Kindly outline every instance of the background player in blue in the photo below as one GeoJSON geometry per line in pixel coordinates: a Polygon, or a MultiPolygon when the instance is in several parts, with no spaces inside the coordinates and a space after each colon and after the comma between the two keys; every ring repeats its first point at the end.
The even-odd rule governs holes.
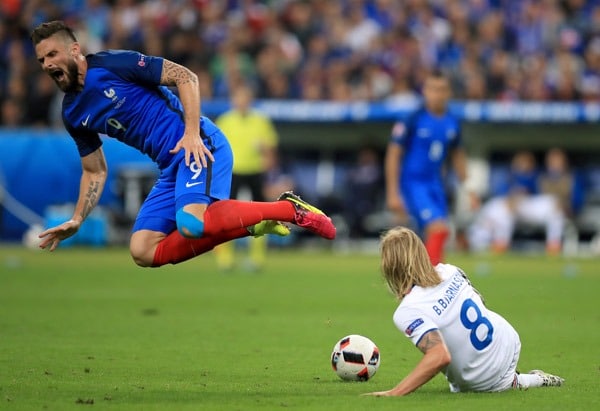
{"type": "MultiPolygon", "coordinates": [[[[443,260],[443,250],[449,231],[447,219],[448,215],[448,208],[443,179],[444,164],[449,153],[458,179],[462,182],[466,179],[466,156],[461,144],[461,127],[457,118],[448,112],[447,105],[450,95],[449,81],[439,72],[431,72],[425,80],[423,87],[424,105],[405,120],[394,125],[390,142],[387,148],[385,162],[386,192],[386,202],[389,209],[403,218],[406,211],[412,217],[423,237],[426,248],[434,265],[443,260]]],[[[472,194],[472,201],[476,201],[472,194]]]]}
{"type": "Polygon", "coordinates": [[[73,235],[98,202],[106,180],[107,167],[98,132],[113,137],[143,152],[158,164],[161,176],[141,208],[133,228],[130,249],[134,261],[141,266],[156,266],[183,261],[209,250],[219,243],[247,235],[261,235],[272,232],[285,236],[287,229],[279,221],[294,223],[328,239],[335,238],[335,227],[324,213],[303,201],[292,193],[283,193],[276,202],[245,202],[229,199],[233,158],[226,137],[208,118],[200,116],[200,99],[197,76],[186,68],[168,60],[131,51],[107,51],[84,56],[72,30],[61,21],[54,21],[36,26],[31,35],[37,58],[43,69],[65,93],[62,110],[64,125],[77,144],[82,164],[82,174],[79,196],[72,219],[42,233],[40,247],[54,250],[61,240],[73,235]],[[165,86],[177,86],[178,97],[165,86]]]}

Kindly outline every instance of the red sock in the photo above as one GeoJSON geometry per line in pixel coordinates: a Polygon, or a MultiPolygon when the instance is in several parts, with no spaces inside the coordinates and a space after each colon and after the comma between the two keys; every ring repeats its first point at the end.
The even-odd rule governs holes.
{"type": "Polygon", "coordinates": [[[152,266],[156,267],[168,264],[174,264],[182,262],[211,250],[217,245],[230,240],[247,236],[250,234],[245,227],[242,227],[219,233],[211,236],[207,236],[196,239],[185,238],[176,230],[169,234],[159,243],[156,249],[152,266]]]}
{"type": "Polygon", "coordinates": [[[443,254],[445,242],[449,234],[448,230],[437,230],[430,233],[427,237],[425,242],[425,246],[430,257],[431,262],[434,266],[443,261],[443,254]]]}
{"type": "Polygon", "coordinates": [[[212,203],[206,210],[204,216],[204,232],[203,236],[210,236],[237,228],[252,226],[264,220],[272,220],[288,222],[294,222],[295,213],[295,209],[292,203],[288,201],[260,202],[232,200],[223,200],[212,203]]]}

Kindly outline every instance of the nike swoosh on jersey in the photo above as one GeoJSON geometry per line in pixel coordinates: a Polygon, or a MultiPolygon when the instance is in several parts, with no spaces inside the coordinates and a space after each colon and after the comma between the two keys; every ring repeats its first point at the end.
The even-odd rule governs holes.
{"type": "Polygon", "coordinates": [[[196,182],[192,183],[190,182],[186,182],[186,188],[188,188],[198,185],[203,183],[201,182],[196,182]]]}
{"type": "Polygon", "coordinates": [[[82,124],[84,127],[87,126],[88,122],[90,118],[90,114],[88,114],[86,118],[84,118],[86,119],[82,121],[82,124]]]}

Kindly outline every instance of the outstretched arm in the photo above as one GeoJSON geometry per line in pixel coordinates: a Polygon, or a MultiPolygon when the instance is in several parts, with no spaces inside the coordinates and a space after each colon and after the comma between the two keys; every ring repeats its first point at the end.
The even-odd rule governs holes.
{"type": "Polygon", "coordinates": [[[451,360],[451,356],[441,334],[438,330],[433,330],[428,332],[422,337],[417,346],[425,355],[413,370],[395,387],[387,391],[375,392],[367,394],[377,396],[400,396],[408,394],[414,391],[429,381],[439,372],[449,365],[451,360]]]}
{"type": "Polygon", "coordinates": [[[185,129],[184,134],[177,144],[171,151],[172,154],[177,153],[180,149],[185,149],[185,157],[186,165],[190,165],[190,157],[193,156],[194,160],[199,168],[207,167],[207,155],[211,161],[214,161],[212,154],[205,146],[200,137],[200,95],[197,75],[185,67],[168,60],[164,58],[160,83],[163,85],[176,86],[178,90],[179,95],[184,111],[184,115],[185,129]]]}
{"type": "Polygon", "coordinates": [[[42,240],[39,246],[44,249],[48,247],[50,251],[54,251],[60,242],[76,233],[85,219],[97,205],[103,190],[107,176],[107,167],[105,157],[101,147],[86,156],[81,158],[82,168],[79,197],[75,207],[73,215],[71,219],[60,225],[49,229],[41,233],[39,236],[42,240]]]}

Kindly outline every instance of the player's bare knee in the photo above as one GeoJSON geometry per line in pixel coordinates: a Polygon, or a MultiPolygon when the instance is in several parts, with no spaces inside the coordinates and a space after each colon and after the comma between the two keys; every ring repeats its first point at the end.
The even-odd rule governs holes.
{"type": "Polygon", "coordinates": [[[149,253],[147,249],[132,243],[130,246],[130,254],[135,264],[141,267],[151,267],[153,262],[153,256],[149,253]]]}
{"type": "Polygon", "coordinates": [[[140,266],[141,267],[152,267],[152,261],[144,257],[136,256],[132,254],[132,257],[136,265],[140,266]]]}

